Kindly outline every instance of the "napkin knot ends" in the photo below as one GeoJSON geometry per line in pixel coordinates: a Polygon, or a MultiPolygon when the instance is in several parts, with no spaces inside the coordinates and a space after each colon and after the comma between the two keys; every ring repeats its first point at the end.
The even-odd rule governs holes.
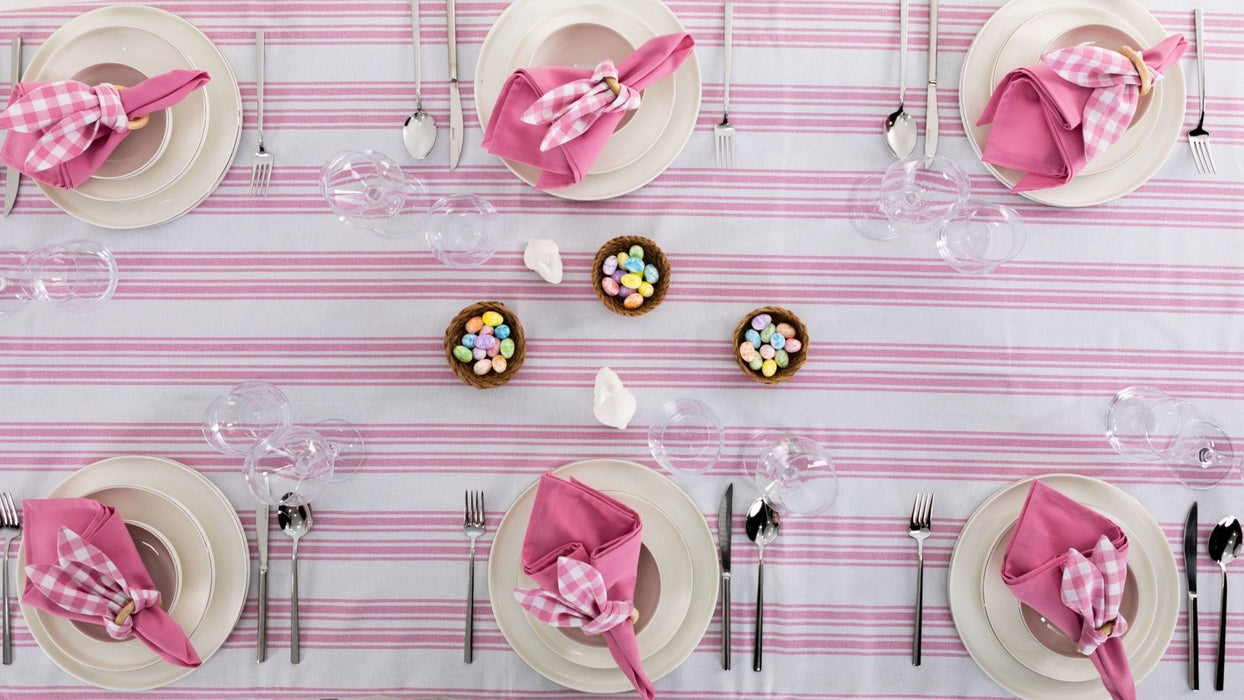
{"type": "Polygon", "coordinates": [[[58,532],[57,545],[58,564],[48,565],[31,565],[26,567],[26,574],[31,583],[50,600],[65,610],[99,618],[110,637],[120,640],[128,638],[133,630],[133,617],[145,609],[158,605],[160,598],[159,590],[130,586],[114,562],[104,553],[67,527],[61,527],[58,532]]]}
{"type": "Polygon", "coordinates": [[[557,593],[540,589],[514,589],[514,596],[521,606],[540,622],[559,627],[579,627],[587,635],[598,635],[628,621],[633,624],[638,621],[639,613],[631,601],[609,600],[605,580],[598,570],[587,563],[563,556],[557,560],[557,593]]]}
{"type": "Polygon", "coordinates": [[[1127,578],[1126,549],[1119,551],[1104,534],[1097,542],[1089,557],[1074,549],[1069,549],[1062,575],[1061,596],[1063,603],[1081,618],[1081,633],[1077,645],[1081,654],[1091,655],[1110,638],[1122,636],[1128,630],[1128,623],[1119,613],[1127,578]]]}
{"type": "Polygon", "coordinates": [[[619,82],[617,69],[611,60],[606,59],[597,64],[590,78],[571,81],[553,88],[541,95],[521,116],[523,122],[532,125],[549,124],[548,129],[540,144],[540,151],[544,152],[562,145],[584,134],[601,116],[613,112],[623,112],[639,108],[641,101],[640,92],[619,82]]]}
{"type": "Polygon", "coordinates": [[[0,128],[27,134],[41,134],[25,159],[24,165],[32,171],[41,172],[80,155],[98,138],[110,130],[122,135],[132,129],[118,88],[110,84],[90,86],[78,81],[66,80],[41,85],[14,100],[0,115],[0,128]]]}

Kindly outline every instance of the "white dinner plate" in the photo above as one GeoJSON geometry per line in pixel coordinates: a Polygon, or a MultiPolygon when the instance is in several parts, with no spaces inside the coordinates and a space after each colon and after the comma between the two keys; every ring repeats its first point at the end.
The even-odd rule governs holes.
{"type": "MultiPolygon", "coordinates": [[[[652,30],[656,36],[686,31],[679,19],[659,0],[596,0],[587,3],[564,0],[515,0],[498,18],[481,47],[475,78],[476,107],[481,126],[485,128],[502,86],[511,73],[510,62],[519,43],[554,12],[601,6],[623,9],[652,30]]],[[[605,172],[587,174],[580,182],[568,187],[546,191],[551,195],[573,200],[601,200],[620,196],[640,188],[661,174],[673,162],[689,139],[698,117],[701,95],[701,80],[697,56],[693,51],[675,73],[661,80],[673,79],[674,93],[672,112],[657,140],[641,156],[624,166],[605,172]]],[[[503,163],[523,181],[534,186],[540,174],[539,169],[502,158],[503,163]]]]}
{"type": "MultiPolygon", "coordinates": [[[[987,575],[1001,577],[1001,571],[989,571],[989,560],[1000,534],[1018,519],[1033,479],[1028,479],[1007,486],[985,502],[967,521],[956,543],[949,568],[948,595],[953,621],[966,649],[984,672],[1002,687],[1020,697],[1055,697],[1076,700],[1109,698],[1098,676],[1084,681],[1063,681],[1037,673],[1011,655],[996,636],[985,608],[982,583],[987,575]]],[[[1127,646],[1133,676],[1138,683],[1156,666],[1171,640],[1179,614],[1180,584],[1175,560],[1163,531],[1141,504],[1124,492],[1104,482],[1079,475],[1055,474],[1038,477],[1042,482],[1078,502],[1107,515],[1125,529],[1129,537],[1129,562],[1143,551],[1153,569],[1154,620],[1146,636],[1127,643],[1137,644],[1135,653],[1127,646]]]]}
{"type": "MultiPolygon", "coordinates": [[[[610,459],[592,459],[566,465],[551,472],[561,478],[574,478],[597,490],[635,496],[661,511],[666,518],[644,522],[645,543],[655,537],[682,538],[689,553],[691,581],[666,580],[666,568],[662,569],[662,597],[667,586],[690,588],[688,609],[670,640],[659,649],[644,648],[656,640],[656,634],[643,640],[639,648],[647,676],[654,681],[674,670],[695,649],[713,617],[718,594],[718,565],[715,547],[709,527],[694,502],[670,480],[648,468],[632,462],[610,459]]],[[[616,665],[601,669],[584,666],[555,652],[533,632],[526,612],[513,597],[513,589],[520,585],[521,550],[535,495],[535,483],[514,502],[498,526],[489,557],[489,592],[494,615],[500,630],[516,653],[538,673],[565,687],[591,693],[611,693],[628,691],[633,687],[616,665]]]]}
{"type": "MultiPolygon", "coordinates": [[[[249,578],[249,553],[245,534],[233,507],[217,487],[196,471],[171,460],[140,456],[125,456],[107,459],[87,466],[71,475],[48,494],[49,498],[83,497],[107,489],[136,486],[159,494],[180,505],[198,525],[207,540],[213,574],[208,601],[201,621],[188,636],[204,664],[224,644],[240,616],[247,597],[249,578]]],[[[162,662],[127,671],[106,671],[72,656],[57,646],[44,620],[46,614],[24,605],[23,613],[32,637],[50,659],[72,676],[87,683],[111,690],[135,691],[156,688],[180,679],[195,670],[162,662]]],[[[25,585],[19,568],[19,591],[25,585]]]]}
{"type": "MultiPolygon", "coordinates": [[[[72,19],[51,35],[31,59],[27,75],[38,75],[46,61],[75,37],[102,28],[121,26],[142,30],[164,38],[188,58],[194,68],[207,71],[212,78],[201,90],[207,102],[207,125],[201,148],[189,166],[171,185],[145,198],[128,201],[100,201],[71,190],[62,190],[37,182],[50,201],[67,213],[88,223],[105,228],[128,229],[152,226],[174,219],[193,209],[214,191],[232,163],[240,139],[242,122],[242,103],[236,80],[224,56],[201,31],[176,15],[151,7],[139,5],[116,5],[91,11],[72,19]]],[[[99,56],[99,61],[118,61],[119,56],[99,56]]]]}
{"type": "MultiPolygon", "coordinates": [[[[993,69],[999,55],[1020,28],[1039,14],[1056,8],[1071,7],[1118,17],[1138,35],[1146,49],[1168,37],[1167,32],[1147,10],[1131,0],[1012,0],[1000,8],[984,25],[969,47],[961,72],[959,96],[961,117],[970,143],[979,158],[989,132],[989,125],[975,126],[994,88],[993,69]]],[[[1183,121],[1186,93],[1182,73],[1176,65],[1167,71],[1161,84],[1162,97],[1153,128],[1144,147],[1127,160],[1127,167],[1115,167],[1093,174],[1080,174],[1066,184],[1054,188],[1019,193],[1030,199],[1055,206],[1070,207],[1092,206],[1122,197],[1148,181],[1166,161],[1178,140],[1183,121]]],[[[1003,183],[1012,186],[1018,181],[1019,172],[984,163],[985,168],[1003,183]]]]}
{"type": "MultiPolygon", "coordinates": [[[[554,12],[534,24],[518,43],[507,66],[507,76],[520,68],[543,65],[570,65],[591,71],[604,57],[618,64],[635,49],[658,35],[651,28],[629,12],[617,6],[601,5],[584,5],[554,12]]],[[[675,89],[674,80],[659,80],[643,91],[640,107],[624,117],[589,170],[589,174],[609,172],[633,163],[651,148],[661,136],[673,112],[675,89]]]]}
{"type": "MultiPolygon", "coordinates": [[[[117,63],[133,68],[149,78],[177,69],[194,69],[190,59],[174,45],[155,33],[139,28],[118,25],[101,27],[66,39],[47,51],[46,59],[33,61],[24,79],[35,81],[50,82],[69,79],[84,69],[99,63],[117,63]]],[[[120,179],[89,178],[73,191],[90,199],[119,202],[137,200],[157,194],[178,180],[199,154],[206,134],[208,106],[205,90],[201,88],[192,92],[168,110],[173,125],[165,151],[151,167],[132,177],[120,179]]],[[[137,137],[137,132],[125,140],[137,137]]]]}
{"type": "MultiPolygon", "coordinates": [[[[125,523],[138,523],[165,541],[179,563],[179,586],[172,593],[172,600],[162,601],[170,617],[190,636],[203,619],[210,597],[214,575],[207,539],[197,521],[179,504],[156,491],[134,486],[119,486],[94,491],[84,496],[115,508],[125,523]]],[[[29,613],[38,616],[52,643],[64,654],[87,666],[106,672],[130,671],[157,663],[161,660],[150,648],[134,637],[124,641],[105,640],[84,634],[79,626],[65,618],[31,608],[29,613]]]]}
{"type": "MultiPolygon", "coordinates": [[[[1039,13],[1014,32],[997,55],[991,74],[991,84],[996,85],[1012,70],[1037,63],[1044,53],[1068,46],[1087,43],[1115,51],[1124,46],[1135,47],[1143,45],[1138,32],[1115,13],[1076,6],[1062,6],[1039,13]]],[[[1147,95],[1139,97],[1133,122],[1120,138],[1087,164],[1077,177],[1090,175],[1117,167],[1144,148],[1155,126],[1164,90],[1161,82],[1147,95]]],[[[1016,182],[1022,174],[1015,170],[1016,182]]]]}

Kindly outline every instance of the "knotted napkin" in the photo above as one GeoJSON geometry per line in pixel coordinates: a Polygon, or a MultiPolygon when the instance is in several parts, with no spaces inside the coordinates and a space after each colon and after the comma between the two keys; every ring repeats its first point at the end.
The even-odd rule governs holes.
{"type": "Polygon", "coordinates": [[[611,76],[604,63],[593,70],[556,66],[526,68],[515,71],[503,85],[486,127],[482,144],[488,151],[501,157],[537,167],[542,169],[536,189],[555,189],[572,185],[580,181],[588,172],[632,102],[638,103],[638,93],[654,82],[674,72],[693,51],[694,41],[690,34],[678,33],[652,38],[616,67],[616,79],[623,89],[616,97],[603,79],[611,76]],[[531,122],[524,119],[534,109],[531,122]]]}
{"type": "MultiPolygon", "coordinates": [[[[1142,79],[1135,65],[1122,54],[1095,47],[1077,46],[1045,54],[1037,65],[1017,68],[999,82],[976,125],[992,124],[981,159],[989,163],[1026,172],[1011,190],[1017,192],[1044,189],[1065,184],[1126,131],[1136,108],[1142,79]]],[[[1180,34],[1168,38],[1139,55],[1155,81],[1187,51],[1187,43],[1180,34]]]]}
{"type": "Polygon", "coordinates": [[[1061,597],[1064,604],[1080,616],[1082,625],[1077,645],[1082,654],[1088,655],[1111,637],[1121,637],[1128,629],[1127,621],[1119,612],[1127,577],[1126,551],[1118,551],[1104,534],[1099,539],[1089,558],[1074,549],[1069,549],[1062,577],[1061,597]]]}
{"type": "Polygon", "coordinates": [[[63,189],[72,189],[88,179],[107,159],[129,132],[129,121],[173,105],[211,79],[205,71],[174,70],[122,90],[108,84],[93,86],[70,80],[50,83],[20,82],[15,85],[7,107],[0,115],[0,128],[8,130],[0,155],[0,161],[39,181],[63,189]]]}
{"type": "Polygon", "coordinates": [[[24,534],[26,550],[27,576],[22,598],[23,603],[55,615],[78,621],[105,625],[110,636],[120,639],[132,633],[164,660],[177,666],[197,667],[201,662],[181,627],[158,606],[159,595],[122,520],[114,509],[89,499],[28,499],[23,502],[24,534]],[[105,618],[114,617],[131,600],[135,609],[124,621],[107,624],[105,618]]]}
{"type": "Polygon", "coordinates": [[[618,601],[609,599],[606,584],[600,572],[589,564],[563,556],[558,558],[557,593],[540,589],[514,589],[515,598],[526,610],[543,623],[560,627],[579,627],[586,635],[598,635],[613,628],[631,618],[635,608],[632,600],[618,601]]]}
{"type": "MultiPolygon", "coordinates": [[[[1126,578],[1126,555],[1128,544],[1127,537],[1113,521],[1038,481],[1033,481],[1002,564],[1002,579],[1018,600],[1030,606],[1070,638],[1081,642],[1082,652],[1085,627],[1096,623],[1064,602],[1064,578],[1069,567],[1073,580],[1078,574],[1078,561],[1085,558],[1111,571],[1110,580],[1117,587],[1118,601],[1122,598],[1122,583],[1126,578]],[[1110,549],[1105,558],[1096,556],[1102,539],[1110,549]]],[[[1109,694],[1117,700],[1134,700],[1136,696],[1134,680],[1121,637],[1127,623],[1117,616],[1117,601],[1114,607],[1114,630],[1099,626],[1104,639],[1090,650],[1089,658],[1097,669],[1109,694]]],[[[1105,603],[1098,610],[1104,623],[1109,621],[1105,603]]]]}
{"type": "Polygon", "coordinates": [[[530,520],[525,534],[521,558],[524,572],[545,592],[561,597],[563,574],[577,568],[572,564],[562,565],[562,560],[585,563],[598,573],[605,588],[604,618],[594,625],[604,628],[601,632],[612,657],[644,700],[652,700],[655,689],[643,671],[633,624],[627,604],[633,601],[642,531],[642,524],[638,515],[625,505],[575,480],[564,480],[547,473],[540,478],[530,520]],[[625,608],[627,618],[615,623],[611,617],[625,608]]]}

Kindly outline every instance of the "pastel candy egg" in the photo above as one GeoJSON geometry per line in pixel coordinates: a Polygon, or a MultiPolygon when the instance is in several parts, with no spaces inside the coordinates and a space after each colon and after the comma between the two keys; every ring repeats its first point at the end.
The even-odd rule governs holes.
{"type": "Polygon", "coordinates": [[[601,286],[604,293],[610,296],[615,296],[618,294],[619,286],[618,282],[611,277],[604,277],[601,281],[601,286]]]}
{"type": "Polygon", "coordinates": [[[501,324],[495,328],[494,333],[495,337],[499,339],[504,339],[510,336],[511,330],[509,326],[505,324],[501,324]]]}
{"type": "Polygon", "coordinates": [[[738,349],[739,356],[742,361],[746,363],[750,363],[756,355],[756,349],[748,342],[744,341],[740,345],[738,349]]]}
{"type": "Polygon", "coordinates": [[[647,282],[655,284],[660,279],[660,274],[655,265],[647,264],[643,270],[643,274],[644,278],[647,282]]]}
{"type": "Polygon", "coordinates": [[[511,358],[515,354],[516,346],[514,340],[511,338],[507,338],[499,342],[499,355],[507,359],[511,358]]]}
{"type": "Polygon", "coordinates": [[[488,359],[480,359],[473,365],[473,372],[477,375],[482,376],[487,374],[492,368],[492,362],[488,359]]]}
{"type": "Polygon", "coordinates": [[[769,325],[762,329],[759,334],[761,341],[767,343],[769,342],[775,331],[775,327],[773,324],[769,324],[769,325]]]}
{"type": "Polygon", "coordinates": [[[629,254],[625,252],[620,252],[615,256],[619,266],[620,267],[624,266],[625,262],[629,257],[629,254]]]}
{"type": "Polygon", "coordinates": [[[642,273],[645,267],[644,262],[640,259],[629,257],[623,267],[630,273],[642,273]]]}
{"type": "Polygon", "coordinates": [[[777,333],[788,339],[794,338],[796,334],[795,328],[791,324],[783,322],[776,325],[776,329],[777,333]]]}
{"type": "Polygon", "coordinates": [[[478,335],[475,341],[475,348],[485,350],[485,351],[497,345],[499,341],[494,335],[478,335]]]}
{"type": "Polygon", "coordinates": [[[768,359],[763,362],[761,369],[761,373],[766,377],[771,377],[775,375],[778,368],[774,359],[768,359]]]}
{"type": "Polygon", "coordinates": [[[504,322],[503,316],[499,313],[495,311],[488,311],[483,313],[481,318],[485,325],[493,326],[494,328],[504,322]]]}
{"type": "Polygon", "coordinates": [[[489,347],[486,351],[486,356],[490,358],[497,356],[499,352],[499,346],[495,346],[489,347]]]}
{"type": "Polygon", "coordinates": [[[762,343],[758,332],[753,329],[748,329],[745,333],[745,340],[751,344],[755,348],[759,348],[762,343]]]}
{"type": "Polygon", "coordinates": [[[637,289],[642,281],[642,278],[637,274],[631,273],[623,276],[620,282],[626,288],[634,290],[637,289]]]}
{"type": "Polygon", "coordinates": [[[474,348],[474,343],[476,339],[476,334],[468,333],[463,336],[461,340],[461,345],[468,349],[474,348]]]}
{"type": "Polygon", "coordinates": [[[478,333],[484,325],[482,317],[478,316],[474,316],[467,320],[465,324],[465,330],[469,333],[478,333]]]}
{"type": "Polygon", "coordinates": [[[771,316],[768,314],[759,314],[751,320],[751,327],[758,331],[765,329],[771,322],[771,316]]]}
{"type": "Polygon", "coordinates": [[[638,291],[643,297],[647,298],[651,297],[655,293],[655,289],[652,284],[646,281],[642,281],[638,287],[638,291]]]}
{"type": "Polygon", "coordinates": [[[802,347],[802,343],[796,338],[791,338],[786,340],[784,348],[787,352],[792,354],[800,351],[802,347]]]}
{"type": "Polygon", "coordinates": [[[493,371],[497,373],[502,373],[507,369],[508,363],[505,357],[498,356],[491,358],[491,366],[493,371]]]}
{"type": "Polygon", "coordinates": [[[604,259],[601,270],[604,275],[610,275],[618,269],[618,262],[616,257],[611,256],[604,259]]]}
{"type": "Polygon", "coordinates": [[[624,270],[616,270],[609,276],[616,282],[620,282],[623,276],[626,274],[624,270]]]}
{"type": "Polygon", "coordinates": [[[786,368],[789,364],[789,354],[784,350],[777,350],[774,359],[779,368],[786,368]]]}
{"type": "Polygon", "coordinates": [[[762,357],[767,360],[775,358],[776,351],[771,345],[765,344],[759,348],[759,352],[762,357]]]}
{"type": "Polygon", "coordinates": [[[624,308],[629,309],[637,309],[644,303],[644,297],[638,293],[633,293],[625,297],[623,304],[624,308]]]}
{"type": "Polygon", "coordinates": [[[474,360],[481,360],[486,358],[486,351],[484,348],[476,347],[472,349],[472,355],[474,360]]]}
{"type": "Polygon", "coordinates": [[[623,298],[636,291],[626,287],[619,284],[618,291],[615,296],[623,298]]]}
{"type": "Polygon", "coordinates": [[[492,336],[496,330],[492,326],[486,325],[479,330],[478,337],[487,336],[492,336]]]}
{"type": "Polygon", "coordinates": [[[776,331],[769,339],[769,344],[776,350],[780,350],[784,348],[786,342],[786,338],[776,331]]]}
{"type": "Polygon", "coordinates": [[[749,363],[749,367],[753,370],[761,370],[764,360],[757,353],[752,359],[749,363]]]}
{"type": "Polygon", "coordinates": [[[644,258],[645,252],[642,246],[637,244],[631,246],[628,252],[629,257],[642,261],[644,258]]]}
{"type": "Polygon", "coordinates": [[[452,352],[455,359],[462,363],[470,362],[474,359],[472,349],[469,348],[462,345],[458,345],[453,348],[452,352]]]}

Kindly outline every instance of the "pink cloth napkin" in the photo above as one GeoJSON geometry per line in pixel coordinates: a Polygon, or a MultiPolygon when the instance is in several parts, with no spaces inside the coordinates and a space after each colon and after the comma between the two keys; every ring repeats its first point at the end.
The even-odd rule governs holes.
{"type": "MultiPolygon", "coordinates": [[[[125,578],[128,587],[137,590],[154,590],[154,585],[121,518],[114,509],[89,499],[28,499],[23,502],[24,535],[27,555],[27,568],[36,567],[44,571],[61,564],[60,535],[62,529],[68,529],[105,556],[125,578]]],[[[130,617],[133,633],[165,661],[178,666],[197,667],[202,662],[181,628],[156,604],[141,610],[130,617]]],[[[22,598],[23,603],[55,615],[94,624],[103,624],[99,616],[65,609],[46,593],[28,575],[22,598]]]]}
{"type": "MultiPolygon", "coordinates": [[[[1096,550],[1099,539],[1105,536],[1111,548],[1125,558],[1128,545],[1126,536],[1113,521],[1038,481],[1034,480],[1016,526],[1013,538],[1005,553],[1002,568],[1002,579],[1017,599],[1031,607],[1050,621],[1071,639],[1080,640],[1084,625],[1084,619],[1062,600],[1064,570],[1073,560],[1068,553],[1071,548],[1088,557],[1096,550]]],[[[1110,636],[1089,655],[1111,697],[1120,700],[1135,700],[1135,684],[1122,640],[1119,636],[1110,636]]]]}
{"type": "MultiPolygon", "coordinates": [[[[545,473],[538,484],[532,515],[525,536],[521,556],[524,572],[546,591],[559,592],[559,560],[567,558],[586,563],[599,572],[604,581],[608,600],[619,602],[633,600],[641,542],[642,524],[638,515],[625,505],[575,480],[565,480],[545,473]]],[[[643,671],[632,622],[627,619],[602,633],[608,648],[619,667],[645,700],[651,700],[655,695],[654,687],[643,671]]]]}
{"type": "MultiPolygon", "coordinates": [[[[587,173],[624,115],[624,110],[603,113],[578,137],[545,151],[540,148],[549,129],[548,124],[528,124],[522,116],[545,94],[564,85],[591,78],[594,71],[568,67],[548,66],[520,69],[510,76],[502,88],[484,133],[483,146],[493,154],[540,168],[542,172],[536,184],[536,189],[554,189],[570,186],[580,181],[587,173]]],[[[618,81],[636,92],[674,72],[694,49],[694,41],[690,34],[680,33],[652,38],[617,66],[618,81]]]]}
{"type": "Polygon", "coordinates": [[[175,70],[146,80],[119,92],[121,114],[117,114],[116,93],[109,86],[84,93],[76,80],[53,83],[24,82],[15,84],[8,106],[0,116],[0,128],[9,130],[0,151],[0,161],[39,181],[63,189],[75,188],[91,176],[130,132],[124,122],[173,105],[211,79],[205,71],[175,70]],[[49,158],[57,162],[49,167],[42,167],[49,158]]]}
{"type": "MultiPolygon", "coordinates": [[[[1111,100],[1130,95],[1130,91],[1108,90],[1113,85],[1131,85],[1136,74],[1116,70],[1110,65],[1090,70],[1082,61],[1051,66],[1044,62],[1020,68],[1007,74],[995,89],[976,125],[993,124],[982,155],[983,162],[1026,172],[1011,191],[1019,192],[1049,188],[1067,183],[1085,167],[1107,139],[1112,143],[1125,130],[1131,114],[1119,126],[1119,118],[1111,100]],[[1073,83],[1067,78],[1077,74],[1084,84],[1073,83]],[[1086,149],[1086,130],[1092,145],[1086,149]]],[[[1183,36],[1175,35],[1141,54],[1145,64],[1159,75],[1177,61],[1188,48],[1183,36]]]]}

